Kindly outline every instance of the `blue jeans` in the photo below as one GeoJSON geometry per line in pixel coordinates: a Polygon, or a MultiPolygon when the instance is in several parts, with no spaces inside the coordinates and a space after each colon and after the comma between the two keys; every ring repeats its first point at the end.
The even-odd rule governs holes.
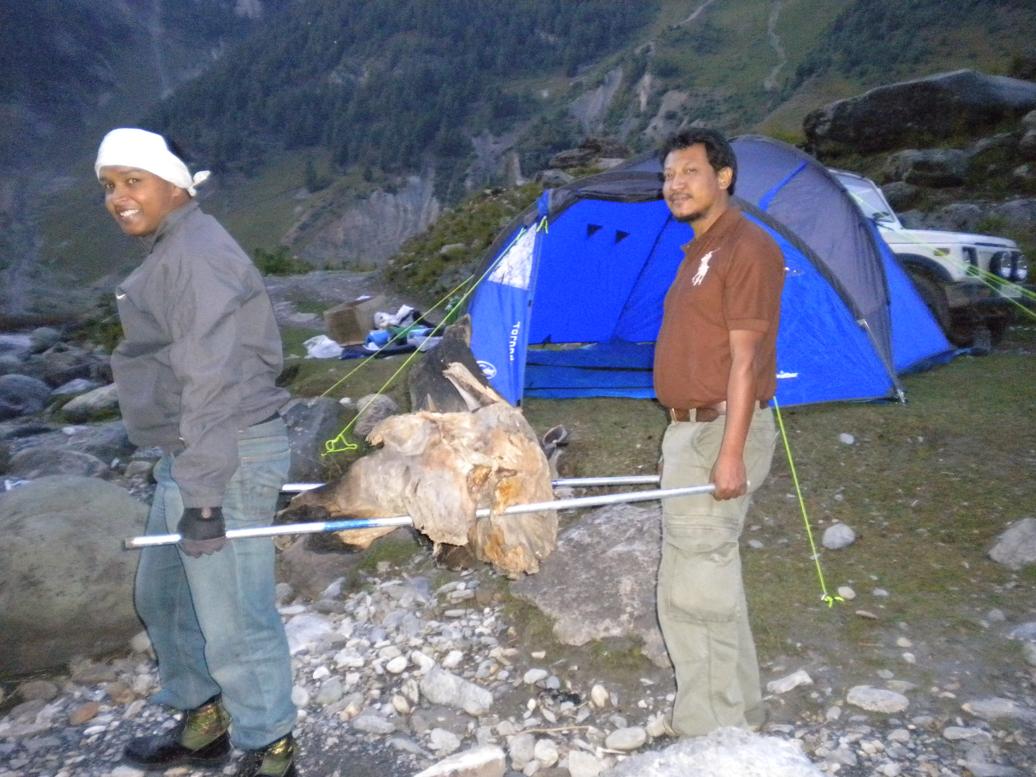
{"type": "MultiPolygon", "coordinates": [[[[153,700],[180,710],[192,709],[221,692],[223,702],[232,719],[231,740],[242,749],[258,749],[291,731],[297,712],[291,700],[293,679],[287,640],[275,602],[274,547],[269,537],[228,541],[220,552],[192,559],[173,545],[143,549],[135,583],[135,603],[157,656],[161,688],[153,700]]],[[[279,490],[287,477],[290,455],[284,422],[279,418],[238,432],[239,467],[227,487],[222,506],[227,529],[270,525],[279,490]]],[[[183,510],[181,493],[171,474],[173,456],[165,455],[155,469],[157,485],[148,520],[146,534],[175,533],[183,510]]]]}

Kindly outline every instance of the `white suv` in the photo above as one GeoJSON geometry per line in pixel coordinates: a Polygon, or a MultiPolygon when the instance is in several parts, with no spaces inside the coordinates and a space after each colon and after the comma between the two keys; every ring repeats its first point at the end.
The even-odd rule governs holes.
{"type": "Polygon", "coordinates": [[[1021,287],[1028,279],[1028,264],[1015,242],[1007,238],[945,231],[908,229],[903,226],[879,187],[868,178],[842,170],[831,170],[854,199],[864,214],[876,224],[883,238],[909,273],[920,294],[951,341],[958,346],[971,346],[984,326],[993,344],[1000,340],[1012,318],[1012,309],[1023,295],[1021,287]]]}

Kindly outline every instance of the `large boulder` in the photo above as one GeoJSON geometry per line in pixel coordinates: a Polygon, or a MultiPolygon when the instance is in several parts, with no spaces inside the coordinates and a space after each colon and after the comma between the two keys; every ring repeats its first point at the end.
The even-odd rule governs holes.
{"type": "Polygon", "coordinates": [[[658,666],[670,665],[656,618],[655,586],[661,551],[661,506],[614,505],[597,509],[560,534],[556,551],[542,564],[540,572],[511,584],[512,593],[530,602],[554,620],[553,634],[564,644],[577,645],[606,638],[631,638],[643,640],[643,653],[658,666]],[[601,569],[608,569],[608,575],[601,575],[601,569]]]}
{"type": "Polygon", "coordinates": [[[148,507],[109,482],[90,478],[60,476],[45,477],[0,496],[0,596],[0,631],[4,636],[0,659],[0,678],[59,666],[75,656],[97,656],[123,646],[141,628],[132,605],[132,582],[138,555],[122,550],[120,539],[142,533],[148,507]]]}
{"type": "Polygon", "coordinates": [[[888,179],[926,187],[942,187],[959,186],[964,183],[968,173],[969,156],[965,151],[957,149],[927,149],[921,150],[909,149],[890,155],[886,163],[885,172],[888,179]]]}
{"type": "Polygon", "coordinates": [[[29,334],[33,353],[37,353],[44,352],[58,343],[61,339],[61,332],[51,327],[38,327],[29,334]]]}
{"type": "Polygon", "coordinates": [[[36,353],[27,360],[25,372],[37,376],[53,387],[57,387],[77,378],[83,378],[105,383],[111,382],[111,374],[108,360],[92,350],[88,350],[72,344],[59,342],[42,353],[36,353]]]}
{"type": "Polygon", "coordinates": [[[92,390],[84,394],[77,396],[64,405],[61,410],[65,418],[72,422],[79,423],[110,417],[117,414],[119,409],[119,400],[117,386],[113,383],[92,390]]]}
{"type": "Polygon", "coordinates": [[[955,202],[929,212],[913,211],[906,211],[899,214],[904,225],[911,229],[932,229],[976,233],[989,231],[984,222],[997,222],[1003,226],[994,231],[1012,233],[1030,233],[1036,230],[1036,197],[1023,197],[997,203],[955,202]]]}
{"type": "Polygon", "coordinates": [[[33,340],[30,334],[0,334],[0,356],[6,356],[18,361],[28,357],[31,352],[32,354],[33,340]]]}
{"type": "Polygon", "coordinates": [[[11,457],[8,467],[8,474],[27,480],[31,480],[47,476],[59,475],[89,477],[106,477],[111,473],[108,464],[91,454],[65,448],[54,448],[47,446],[36,446],[22,450],[11,457]]]}
{"type": "Polygon", "coordinates": [[[844,151],[869,152],[888,150],[914,145],[928,145],[937,140],[982,134],[1006,120],[1021,117],[1036,107],[1036,83],[1002,76],[992,76],[970,70],[958,70],[924,78],[877,87],[861,95],[832,103],[807,115],[802,123],[809,143],[818,154],[844,151]]]}
{"type": "Polygon", "coordinates": [[[65,439],[65,444],[69,448],[91,454],[106,462],[110,462],[113,458],[125,458],[133,454],[136,448],[130,441],[124,424],[120,419],[103,423],[96,423],[88,425],[65,427],[60,432],[65,439]]]}
{"type": "Polygon", "coordinates": [[[0,421],[40,412],[45,406],[51,390],[47,384],[40,380],[26,375],[16,374],[0,375],[0,421]]]}
{"type": "Polygon", "coordinates": [[[336,437],[345,425],[344,410],[336,399],[322,397],[295,401],[283,414],[287,427],[291,452],[291,462],[288,480],[294,482],[323,482],[327,476],[327,471],[323,458],[325,451],[325,442],[336,437]]]}

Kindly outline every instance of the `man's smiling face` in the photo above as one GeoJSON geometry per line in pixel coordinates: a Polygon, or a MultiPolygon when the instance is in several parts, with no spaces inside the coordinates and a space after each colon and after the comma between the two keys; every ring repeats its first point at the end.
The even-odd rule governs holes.
{"type": "Polygon", "coordinates": [[[153,234],[171,212],[186,204],[190,198],[185,190],[166,180],[146,171],[131,167],[105,166],[99,170],[99,180],[105,192],[105,206],[125,234],[139,237],[153,234]]]}

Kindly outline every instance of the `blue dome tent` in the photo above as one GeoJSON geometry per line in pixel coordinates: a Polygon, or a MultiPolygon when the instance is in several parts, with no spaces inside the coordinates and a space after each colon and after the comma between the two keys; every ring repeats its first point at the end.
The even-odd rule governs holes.
{"type": "MultiPolygon", "coordinates": [[[[485,276],[468,304],[473,326],[472,350],[494,388],[514,404],[526,396],[561,397],[600,396],[653,397],[651,367],[664,296],[682,259],[681,246],[694,237],[690,226],[673,220],[661,196],[661,168],[657,158],[642,156],[609,171],[546,192],[502,234],[486,254],[485,276]]],[[[778,401],[783,405],[903,397],[897,375],[952,353],[952,349],[890,250],[841,185],[820,163],[790,146],[764,137],[746,136],[732,141],[739,162],[735,200],[744,213],[772,235],[784,254],[786,270],[778,345],[778,401]]]]}

